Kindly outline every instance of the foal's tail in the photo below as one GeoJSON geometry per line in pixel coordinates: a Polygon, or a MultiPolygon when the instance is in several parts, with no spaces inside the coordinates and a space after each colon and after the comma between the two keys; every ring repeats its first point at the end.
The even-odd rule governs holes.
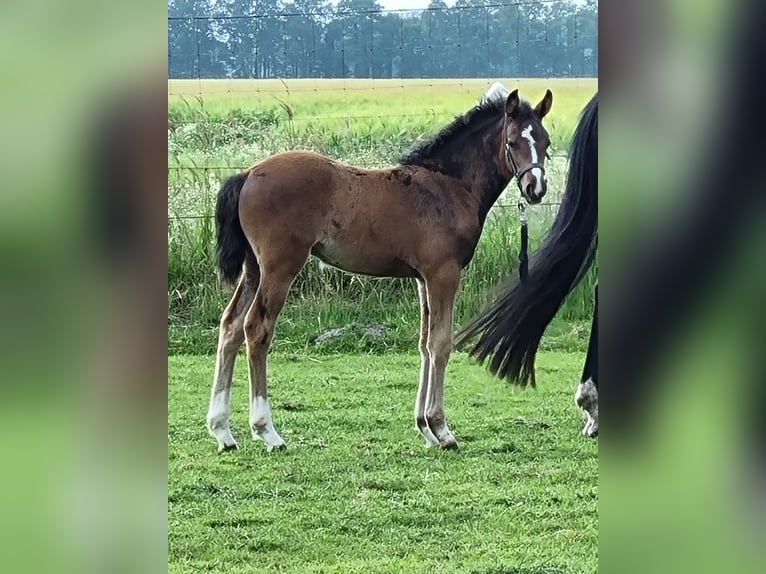
{"type": "Polygon", "coordinates": [[[574,135],[570,156],[567,181],[562,203],[552,226],[543,243],[530,260],[527,282],[522,284],[518,279],[512,280],[500,297],[460,332],[456,338],[456,347],[462,347],[479,334],[479,339],[468,352],[482,363],[490,357],[489,369],[491,373],[523,386],[530,382],[534,386],[534,359],[544,331],[560,308],[565,298],[580,282],[594,260],[597,242],[597,155],[598,95],[596,93],[584,109],[574,135]]]}
{"type": "Polygon", "coordinates": [[[218,266],[224,279],[230,283],[235,283],[240,276],[245,259],[250,249],[249,244],[242,229],[239,218],[239,200],[240,194],[249,173],[243,172],[232,176],[225,181],[218,194],[216,206],[217,244],[218,266]]]}

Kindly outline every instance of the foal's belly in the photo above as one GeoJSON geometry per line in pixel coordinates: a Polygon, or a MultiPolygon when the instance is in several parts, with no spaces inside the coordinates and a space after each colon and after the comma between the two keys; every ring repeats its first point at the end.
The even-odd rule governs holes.
{"type": "Polygon", "coordinates": [[[419,277],[418,273],[406,262],[396,256],[373,251],[363,251],[352,245],[336,246],[326,242],[319,242],[312,248],[311,253],[327,265],[352,273],[380,277],[419,277]]]}

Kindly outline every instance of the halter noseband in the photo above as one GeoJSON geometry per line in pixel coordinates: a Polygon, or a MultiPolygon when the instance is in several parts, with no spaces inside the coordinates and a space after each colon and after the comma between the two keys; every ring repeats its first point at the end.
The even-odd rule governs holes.
{"type": "Polygon", "coordinates": [[[523,193],[521,178],[529,171],[538,167],[541,171],[541,174],[544,178],[545,170],[543,165],[537,162],[532,162],[526,165],[523,169],[519,170],[512,155],[510,145],[506,140],[505,144],[506,152],[506,158],[516,180],[519,190],[523,193]]]}

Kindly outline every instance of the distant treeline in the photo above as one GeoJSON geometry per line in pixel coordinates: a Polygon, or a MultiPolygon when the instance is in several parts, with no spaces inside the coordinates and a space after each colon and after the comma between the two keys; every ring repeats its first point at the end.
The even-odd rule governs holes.
{"type": "Polygon", "coordinates": [[[168,41],[169,78],[356,78],[569,77],[598,76],[598,6],[596,0],[459,0],[450,8],[442,0],[432,0],[427,10],[388,11],[375,0],[340,0],[335,6],[326,0],[169,0],[168,41]]]}

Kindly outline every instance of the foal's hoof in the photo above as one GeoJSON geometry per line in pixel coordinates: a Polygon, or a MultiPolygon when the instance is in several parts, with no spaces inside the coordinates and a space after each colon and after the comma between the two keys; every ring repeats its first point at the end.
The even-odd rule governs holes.
{"type": "Polygon", "coordinates": [[[453,438],[446,441],[442,444],[440,444],[441,449],[446,450],[450,450],[455,452],[459,452],[460,450],[459,446],[455,439],[453,438]]]}
{"type": "Polygon", "coordinates": [[[222,443],[219,445],[218,452],[221,453],[225,452],[230,451],[238,450],[238,446],[236,442],[228,444],[222,443]]]}
{"type": "Polygon", "coordinates": [[[267,445],[267,452],[283,451],[287,450],[287,446],[285,442],[283,442],[279,444],[271,444],[267,445]]]}

